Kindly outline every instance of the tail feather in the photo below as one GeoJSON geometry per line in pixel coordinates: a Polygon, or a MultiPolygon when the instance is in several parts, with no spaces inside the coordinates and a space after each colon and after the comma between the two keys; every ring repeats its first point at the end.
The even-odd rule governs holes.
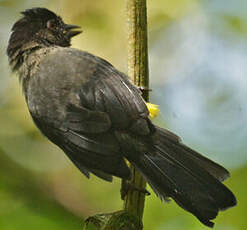
{"type": "Polygon", "coordinates": [[[161,199],[165,199],[168,197],[172,197],[181,207],[195,215],[202,223],[212,228],[214,223],[210,221],[215,218],[219,211],[233,206],[236,204],[236,200],[232,192],[224,185],[220,181],[228,175],[227,170],[190,149],[179,142],[175,142],[173,138],[167,138],[167,134],[162,131],[162,129],[158,129],[157,132],[155,147],[153,151],[143,155],[138,161],[134,161],[136,166],[141,172],[147,181],[156,193],[161,199]],[[212,168],[214,173],[211,172],[212,168]]]}
{"type": "Polygon", "coordinates": [[[230,175],[230,174],[225,168],[200,154],[182,143],[180,138],[176,135],[169,131],[156,126],[157,133],[156,134],[155,138],[158,142],[158,144],[164,144],[170,147],[170,143],[173,143],[175,146],[179,144],[180,147],[188,158],[203,168],[207,171],[217,179],[221,181],[223,181],[227,179],[230,175]]]}
{"type": "MultiPolygon", "coordinates": [[[[207,186],[207,188],[210,188],[210,193],[215,199],[220,210],[223,210],[236,204],[236,200],[231,198],[234,197],[231,191],[218,180],[210,173],[209,169],[201,166],[201,162],[203,158],[200,159],[199,164],[195,159],[191,158],[191,152],[193,151],[184,145],[179,143],[179,144],[170,143],[165,139],[160,136],[158,145],[155,146],[160,152],[161,156],[165,159],[168,158],[176,164],[180,166],[184,170],[191,174],[191,176],[197,179],[197,181],[207,186]]],[[[214,168],[217,168],[219,172],[224,172],[220,174],[222,175],[227,171],[221,166],[211,161],[210,166],[214,164],[214,168]]],[[[204,157],[204,161],[209,160],[204,157]]]]}
{"type": "Polygon", "coordinates": [[[161,199],[165,199],[168,197],[172,197],[181,207],[190,212],[194,214],[201,222],[210,227],[214,226],[210,220],[214,219],[217,215],[218,209],[214,201],[208,193],[205,187],[195,181],[194,178],[190,177],[183,172],[177,169],[170,164],[170,162],[166,162],[166,165],[163,161],[161,164],[159,158],[153,159],[146,155],[136,166],[140,170],[147,181],[156,193],[161,199]],[[177,175],[173,176],[175,172],[177,175]],[[163,170],[165,166],[166,170],[163,170]],[[179,178],[181,177],[185,179],[179,178]]]}

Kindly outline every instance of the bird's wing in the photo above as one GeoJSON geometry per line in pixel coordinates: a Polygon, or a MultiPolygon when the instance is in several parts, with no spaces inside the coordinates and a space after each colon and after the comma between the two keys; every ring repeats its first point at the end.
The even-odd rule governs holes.
{"type": "Polygon", "coordinates": [[[102,59],[74,49],[64,49],[48,56],[40,65],[35,77],[31,80],[31,84],[37,84],[33,87],[37,92],[37,96],[33,99],[33,94],[29,99],[29,108],[35,122],[44,134],[53,142],[62,148],[69,157],[81,170],[86,176],[88,170],[107,179],[107,175],[100,173],[101,172],[125,178],[130,176],[129,170],[125,163],[121,152],[121,148],[115,135],[115,131],[128,129],[141,134],[148,134],[150,130],[148,119],[148,111],[145,102],[140,95],[140,91],[129,82],[124,74],[118,71],[111,65],[102,59]],[[36,112],[33,108],[41,108],[45,110],[36,112]],[[46,116],[46,120],[41,118],[46,116]],[[46,123],[48,119],[50,124],[46,123]]]}
{"type": "MultiPolygon", "coordinates": [[[[104,60],[86,53],[82,53],[82,62],[86,62],[89,66],[93,66],[90,77],[86,77],[87,81],[83,82],[77,90],[72,92],[72,96],[73,100],[67,106],[65,122],[65,127],[68,131],[65,135],[71,147],[70,151],[66,145],[66,151],[69,151],[71,157],[74,153],[75,147],[80,149],[80,151],[90,151],[89,155],[84,158],[81,162],[85,162],[88,160],[91,168],[98,169],[122,177],[128,177],[130,172],[126,170],[126,166],[123,162],[123,155],[121,147],[118,140],[114,134],[119,130],[124,130],[135,133],[138,135],[149,135],[153,127],[148,118],[149,113],[144,100],[142,98],[139,90],[128,81],[127,76],[115,69],[114,67],[104,60]],[[97,153],[97,156],[93,157],[92,156],[97,153]],[[105,162],[103,167],[101,162],[105,162]],[[94,166],[90,162],[94,162],[94,166]]],[[[85,72],[78,75],[85,78],[85,72]]]]}
{"type": "Polygon", "coordinates": [[[89,62],[94,62],[96,66],[95,70],[91,78],[87,83],[82,86],[80,93],[81,101],[87,105],[88,101],[91,101],[91,109],[98,110],[106,112],[110,119],[114,128],[118,128],[122,129],[128,127],[132,123],[136,121],[140,118],[147,118],[149,113],[145,102],[141,96],[140,91],[133,85],[129,81],[126,75],[122,73],[117,70],[110,64],[103,59],[88,54],[82,58],[86,59],[89,62]],[[88,89],[94,92],[94,103],[92,99],[88,100],[89,96],[88,89]],[[93,103],[95,107],[92,107],[93,103]]]}
{"type": "Polygon", "coordinates": [[[73,49],[67,49],[68,52],[64,51],[49,59],[61,63],[67,63],[67,67],[61,66],[62,72],[69,72],[69,75],[74,75],[71,77],[66,75],[66,81],[76,75],[77,77],[71,85],[73,89],[67,97],[67,101],[64,122],[65,127],[79,133],[90,134],[103,133],[109,130],[126,130],[128,129],[143,135],[149,133],[152,126],[149,121],[148,117],[149,113],[145,102],[141,96],[141,92],[133,85],[129,81],[126,75],[117,70],[105,60],[87,53],[73,49]],[[71,72],[67,70],[71,68],[71,72]]]}

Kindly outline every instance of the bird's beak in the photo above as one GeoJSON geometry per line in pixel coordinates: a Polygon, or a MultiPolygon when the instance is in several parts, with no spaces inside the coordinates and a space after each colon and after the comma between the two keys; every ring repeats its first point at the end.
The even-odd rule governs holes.
{"type": "Polygon", "coordinates": [[[65,25],[66,35],[70,38],[71,38],[83,32],[81,30],[77,31],[79,30],[74,30],[72,29],[76,29],[80,28],[80,26],[68,24],[65,25]]]}

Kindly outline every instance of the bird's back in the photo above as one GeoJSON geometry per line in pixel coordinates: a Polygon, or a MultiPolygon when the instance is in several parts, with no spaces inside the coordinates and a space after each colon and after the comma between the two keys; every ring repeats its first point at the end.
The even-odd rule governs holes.
{"type": "Polygon", "coordinates": [[[103,59],[79,50],[71,48],[63,48],[59,47],[47,51],[47,55],[39,63],[36,72],[30,77],[26,87],[26,96],[28,105],[31,113],[38,116],[46,114],[46,116],[53,118],[62,118],[66,115],[66,111],[68,104],[79,104],[91,110],[106,112],[111,115],[111,122],[117,127],[126,127],[133,120],[137,119],[141,116],[148,117],[148,111],[138,89],[130,84],[126,76],[117,70],[109,63],[103,59]]]}

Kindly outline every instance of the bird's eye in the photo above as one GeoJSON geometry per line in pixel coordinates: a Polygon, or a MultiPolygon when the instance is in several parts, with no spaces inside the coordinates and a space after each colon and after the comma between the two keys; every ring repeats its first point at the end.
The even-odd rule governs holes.
{"type": "Polygon", "coordinates": [[[55,21],[51,20],[50,19],[47,23],[47,28],[52,30],[56,30],[57,29],[57,25],[55,21]]]}

